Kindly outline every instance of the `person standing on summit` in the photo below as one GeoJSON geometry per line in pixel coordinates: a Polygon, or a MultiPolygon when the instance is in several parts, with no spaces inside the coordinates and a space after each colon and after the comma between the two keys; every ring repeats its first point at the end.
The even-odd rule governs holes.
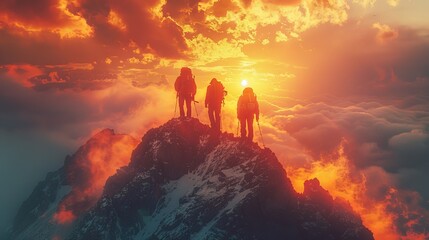
{"type": "Polygon", "coordinates": [[[208,108],[208,113],[211,125],[211,128],[217,132],[220,132],[220,120],[221,122],[220,116],[222,104],[225,96],[227,92],[224,89],[224,87],[220,81],[219,81],[215,78],[213,78],[210,83],[210,84],[207,88],[205,100],[205,107],[208,108]]]}
{"type": "Polygon", "coordinates": [[[243,94],[239,98],[237,105],[237,116],[239,120],[241,129],[241,138],[250,142],[254,141],[253,140],[253,120],[255,115],[257,123],[259,120],[259,106],[256,95],[254,93],[252,88],[248,87],[243,90],[243,94]],[[248,130],[246,135],[246,123],[247,125],[247,130],[248,130]]]}
{"type": "Polygon", "coordinates": [[[195,100],[194,99],[196,92],[196,86],[195,79],[190,68],[186,67],[182,67],[181,70],[180,74],[177,78],[175,82],[175,89],[177,93],[177,96],[179,101],[180,117],[185,117],[184,104],[186,101],[186,109],[187,107],[186,115],[187,117],[191,117],[191,102],[195,100]]]}

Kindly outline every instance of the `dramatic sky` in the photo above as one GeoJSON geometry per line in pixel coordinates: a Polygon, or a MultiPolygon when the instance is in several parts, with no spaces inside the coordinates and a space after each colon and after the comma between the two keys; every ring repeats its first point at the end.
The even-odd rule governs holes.
{"type": "MultiPolygon", "coordinates": [[[[222,81],[229,93],[223,113],[223,130],[235,133],[237,125],[234,106],[242,89],[241,80],[246,79],[256,92],[261,106],[261,126],[266,146],[274,151],[284,166],[298,191],[302,189],[302,181],[310,177],[319,177],[323,186],[336,196],[346,198],[363,219],[378,239],[424,239],[424,233],[428,232],[429,212],[429,96],[429,1],[422,0],[105,0],[1,0],[0,5],[0,213],[0,232],[8,227],[19,205],[46,173],[62,166],[66,154],[71,154],[93,134],[106,127],[140,138],[147,129],[163,123],[174,116],[175,96],[172,85],[182,66],[191,66],[199,88],[196,98],[202,103],[207,85],[213,76],[222,81]]],[[[208,123],[204,107],[200,102],[197,106],[201,122],[208,123]]]]}

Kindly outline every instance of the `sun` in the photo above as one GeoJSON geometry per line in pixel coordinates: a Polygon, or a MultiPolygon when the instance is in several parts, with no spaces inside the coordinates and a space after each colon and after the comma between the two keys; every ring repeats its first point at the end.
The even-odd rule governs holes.
{"type": "Polygon", "coordinates": [[[241,85],[244,87],[246,87],[248,84],[248,80],[244,79],[241,81],[241,85]]]}

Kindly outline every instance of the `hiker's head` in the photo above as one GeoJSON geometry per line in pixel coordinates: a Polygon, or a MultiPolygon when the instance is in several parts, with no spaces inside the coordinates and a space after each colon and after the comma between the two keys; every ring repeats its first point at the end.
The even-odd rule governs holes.
{"type": "Polygon", "coordinates": [[[243,91],[243,95],[253,95],[254,93],[253,94],[253,89],[249,87],[246,87],[243,91]]]}
{"type": "Polygon", "coordinates": [[[218,82],[219,81],[215,78],[213,78],[210,83],[210,84],[214,84],[218,82]]]}
{"type": "Polygon", "coordinates": [[[180,74],[181,76],[192,75],[192,72],[190,68],[188,67],[182,67],[181,70],[180,74]]]}

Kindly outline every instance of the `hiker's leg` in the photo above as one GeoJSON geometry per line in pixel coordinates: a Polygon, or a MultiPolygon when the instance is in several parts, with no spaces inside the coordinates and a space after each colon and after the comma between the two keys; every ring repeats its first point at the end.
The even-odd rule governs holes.
{"type": "Polygon", "coordinates": [[[184,109],[184,97],[181,95],[179,95],[179,105],[180,113],[180,117],[184,117],[185,116],[184,109]]]}
{"type": "Polygon", "coordinates": [[[241,118],[243,119],[239,119],[240,121],[241,138],[246,138],[246,118],[241,118]]]}
{"type": "Polygon", "coordinates": [[[192,101],[191,96],[187,96],[185,100],[186,101],[187,113],[187,117],[191,117],[192,105],[191,106],[191,102],[192,104],[191,99],[192,101]]]}
{"type": "Polygon", "coordinates": [[[211,127],[213,129],[215,128],[216,124],[214,117],[214,108],[211,106],[209,106],[208,109],[208,113],[210,121],[211,127]]]}
{"type": "Polygon", "coordinates": [[[216,106],[214,110],[215,125],[216,129],[216,130],[220,132],[220,123],[221,125],[220,120],[221,122],[220,116],[221,106],[219,105],[220,106],[216,106]]]}
{"type": "Polygon", "coordinates": [[[247,119],[248,129],[248,138],[251,143],[253,140],[253,134],[254,136],[253,127],[253,115],[251,116],[249,116],[245,119],[247,119]]]}

